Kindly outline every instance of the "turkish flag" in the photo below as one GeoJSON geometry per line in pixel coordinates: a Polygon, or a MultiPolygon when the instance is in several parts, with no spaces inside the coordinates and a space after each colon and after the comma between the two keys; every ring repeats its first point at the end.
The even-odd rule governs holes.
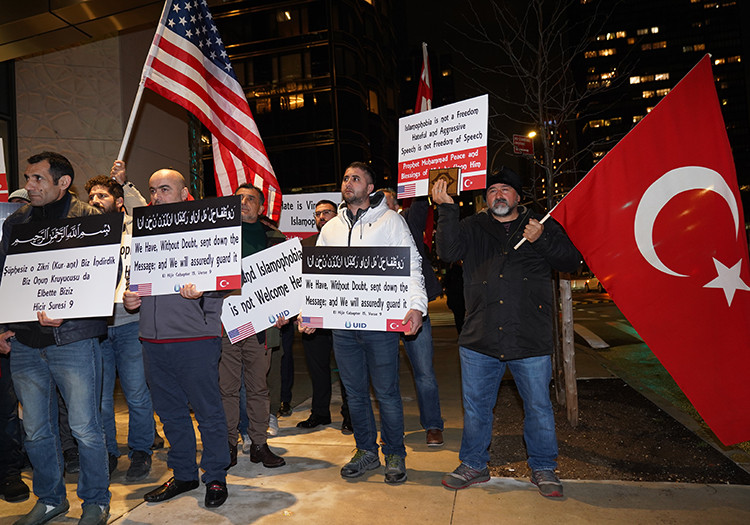
{"type": "MultiPolygon", "coordinates": [[[[418,113],[432,109],[433,90],[427,49],[427,45],[424,41],[422,44],[423,54],[423,61],[418,88],[417,98],[414,113],[418,113]]],[[[434,225],[433,207],[429,207],[423,236],[423,240],[427,247],[428,251],[431,250],[434,225]]]]}
{"type": "Polygon", "coordinates": [[[604,157],[550,214],[561,224],[620,309],[723,443],[727,445],[750,439],[750,379],[750,279],[747,242],[735,168],[713,80],[708,54],[643,120],[604,157]]]}

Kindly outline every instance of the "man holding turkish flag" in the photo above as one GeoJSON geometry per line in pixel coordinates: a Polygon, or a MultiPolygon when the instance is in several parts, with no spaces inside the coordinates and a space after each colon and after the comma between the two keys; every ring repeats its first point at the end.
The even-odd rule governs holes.
{"type": "Polygon", "coordinates": [[[707,55],[640,123],[605,156],[550,214],[560,223],[621,310],[722,442],[727,445],[750,439],[750,382],[746,378],[750,365],[750,278],[744,222],[735,170],[707,55]]]}

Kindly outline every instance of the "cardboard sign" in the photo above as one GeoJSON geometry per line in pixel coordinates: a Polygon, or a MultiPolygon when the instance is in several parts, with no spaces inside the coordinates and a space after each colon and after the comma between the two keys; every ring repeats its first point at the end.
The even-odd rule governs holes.
{"type": "Polygon", "coordinates": [[[412,115],[399,119],[398,198],[428,195],[428,173],[430,169],[458,167],[462,173],[460,191],[483,189],[486,185],[487,155],[488,95],[476,97],[412,115]]]}
{"type": "Polygon", "coordinates": [[[7,299],[0,302],[0,323],[37,321],[37,312],[46,312],[49,317],[55,319],[64,319],[109,316],[113,310],[113,300],[117,281],[123,214],[116,213],[14,225],[0,287],[0,296],[7,299]]]}
{"type": "Polygon", "coordinates": [[[194,284],[199,291],[229,290],[241,288],[241,221],[240,200],[238,196],[225,197],[135,208],[133,212],[133,223],[130,276],[130,290],[141,296],[179,294],[180,287],[186,284],[194,284]]]}
{"type": "Polygon", "coordinates": [[[244,258],[242,262],[243,266],[241,294],[230,295],[224,301],[221,319],[230,341],[234,343],[262,331],[271,326],[281,317],[288,318],[298,314],[301,306],[303,295],[301,270],[302,266],[302,249],[298,238],[294,238],[244,258]]]}
{"type": "Polygon", "coordinates": [[[303,323],[318,328],[349,329],[383,331],[406,331],[408,327],[400,324],[409,309],[410,253],[409,247],[303,247],[302,273],[304,292],[304,299],[300,315],[303,323]]]}

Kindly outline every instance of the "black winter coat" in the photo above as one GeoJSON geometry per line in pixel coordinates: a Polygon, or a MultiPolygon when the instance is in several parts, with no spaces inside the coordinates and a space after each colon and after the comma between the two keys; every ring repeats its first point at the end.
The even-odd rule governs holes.
{"type": "Polygon", "coordinates": [[[457,204],[441,204],[436,235],[438,256],[447,263],[463,259],[464,294],[466,306],[466,319],[458,341],[459,345],[484,354],[506,360],[548,355],[552,353],[552,269],[567,272],[575,272],[581,261],[580,255],[559,224],[552,220],[545,221],[542,236],[533,243],[525,242],[517,251],[512,248],[522,238],[524,229],[530,218],[541,219],[524,207],[519,207],[519,217],[510,223],[509,232],[485,210],[458,222],[459,209],[457,204]]]}

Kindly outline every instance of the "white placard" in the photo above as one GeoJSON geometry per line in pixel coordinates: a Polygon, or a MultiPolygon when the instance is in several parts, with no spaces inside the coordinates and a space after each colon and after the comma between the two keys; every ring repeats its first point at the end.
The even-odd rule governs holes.
{"type": "Polygon", "coordinates": [[[427,195],[429,184],[429,170],[435,168],[461,167],[461,191],[480,189],[486,187],[487,156],[488,94],[426,111],[399,118],[399,139],[398,198],[427,195]]]}
{"type": "Polygon", "coordinates": [[[241,218],[239,197],[233,196],[138,208],[134,208],[131,255],[130,290],[142,296],[175,294],[186,284],[194,284],[199,291],[240,289],[241,283],[241,218]]]}
{"type": "Polygon", "coordinates": [[[321,200],[331,200],[336,206],[342,201],[340,192],[323,192],[319,193],[293,194],[284,194],[281,215],[279,223],[279,228],[288,238],[297,237],[302,239],[317,233],[317,229],[315,225],[314,211],[317,203],[321,200]]]}
{"type": "Polygon", "coordinates": [[[108,214],[53,221],[38,222],[15,225],[12,231],[9,252],[4,265],[0,294],[7,300],[0,301],[0,319],[1,323],[37,321],[37,312],[46,312],[51,319],[65,319],[108,316],[113,312],[113,301],[117,280],[122,222],[122,214],[108,214]]]}
{"type": "Polygon", "coordinates": [[[303,269],[304,299],[300,315],[303,323],[316,328],[349,329],[406,332],[410,327],[402,325],[402,321],[409,309],[410,253],[408,247],[303,247],[303,269]]]}
{"type": "Polygon", "coordinates": [[[242,259],[243,270],[241,294],[233,294],[224,299],[221,319],[230,341],[234,343],[264,330],[274,324],[278,318],[284,317],[289,318],[297,314],[300,310],[303,298],[302,279],[302,248],[298,238],[293,238],[242,259]]]}

